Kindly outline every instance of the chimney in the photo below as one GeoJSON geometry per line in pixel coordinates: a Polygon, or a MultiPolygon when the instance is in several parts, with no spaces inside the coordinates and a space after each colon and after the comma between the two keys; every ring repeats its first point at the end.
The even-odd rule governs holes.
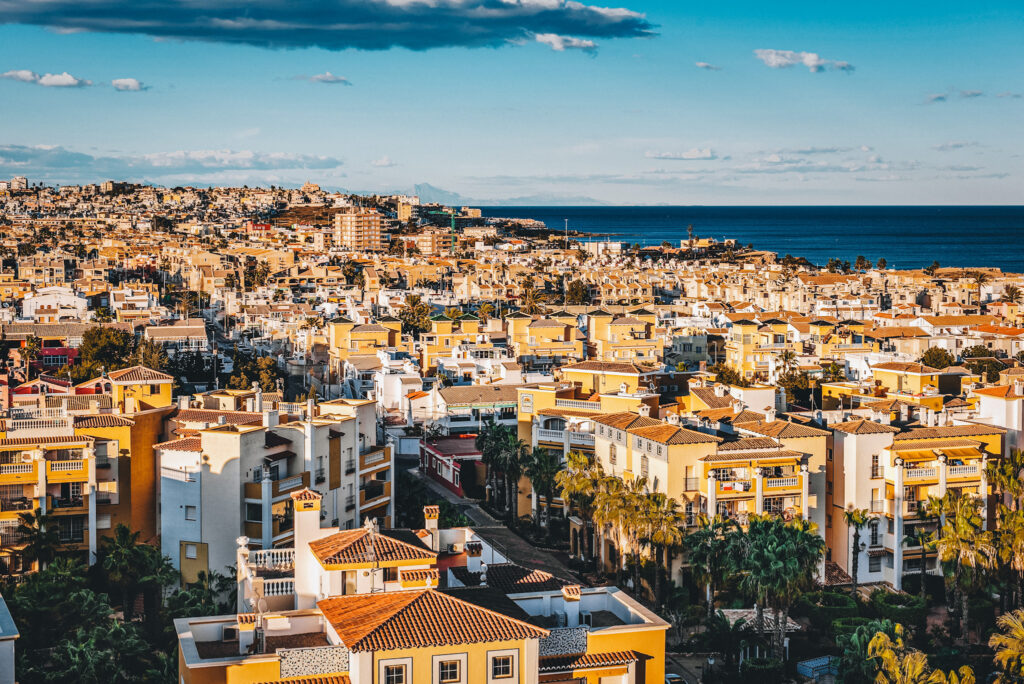
{"type": "Polygon", "coordinates": [[[311,489],[305,488],[291,494],[294,511],[294,547],[295,551],[294,564],[295,610],[310,609],[315,606],[320,588],[320,565],[308,548],[308,544],[319,537],[320,521],[321,495],[311,489]]]}
{"type": "Polygon", "coordinates": [[[580,627],[581,586],[573,584],[562,587],[562,603],[567,619],[566,627],[580,627]]]}
{"type": "Polygon", "coordinates": [[[178,406],[179,410],[187,410],[190,406],[190,397],[187,395],[180,395],[178,398],[178,406]]]}
{"type": "Polygon", "coordinates": [[[647,404],[641,403],[638,407],[637,411],[640,416],[646,417],[650,417],[651,407],[647,404]]]}
{"type": "Polygon", "coordinates": [[[307,398],[307,402],[306,409],[307,419],[312,420],[315,416],[314,410],[315,410],[315,399],[311,396],[307,398]]]}
{"type": "Polygon", "coordinates": [[[487,565],[485,562],[481,562],[480,571],[479,582],[480,580],[480,586],[487,586],[487,565]]]}
{"type": "Polygon", "coordinates": [[[262,425],[265,427],[276,427],[279,423],[279,414],[277,410],[268,409],[262,412],[262,425]]]}
{"type": "Polygon", "coordinates": [[[773,407],[767,409],[765,413],[765,422],[772,422],[776,420],[777,414],[776,409],[773,407]]]}
{"type": "Polygon", "coordinates": [[[467,557],[467,570],[472,573],[480,572],[483,563],[482,556],[483,544],[480,542],[468,542],[465,546],[467,557]]]}
{"type": "Polygon", "coordinates": [[[217,419],[217,425],[221,426],[226,425],[226,416],[222,415],[219,415],[217,419]]]}
{"type": "Polygon", "coordinates": [[[255,389],[255,392],[253,400],[253,404],[254,408],[252,410],[256,412],[263,412],[263,404],[262,389],[258,385],[255,389]]]}
{"type": "Polygon", "coordinates": [[[246,406],[245,410],[248,412],[253,412],[255,403],[253,398],[248,398],[244,401],[246,401],[246,406]]]}
{"type": "Polygon", "coordinates": [[[1024,396],[1024,380],[1020,379],[1015,379],[1013,382],[1013,392],[1017,397],[1024,396]]]}
{"type": "Polygon", "coordinates": [[[430,547],[435,553],[439,552],[440,547],[438,523],[439,513],[439,505],[428,505],[424,507],[425,530],[430,534],[430,547]]]}
{"type": "Polygon", "coordinates": [[[882,410],[878,412],[878,422],[883,425],[891,425],[891,415],[890,411],[886,410],[882,410]]]}
{"type": "Polygon", "coordinates": [[[716,397],[722,397],[726,396],[727,389],[725,385],[721,383],[714,384],[714,393],[716,397]]]}
{"type": "Polygon", "coordinates": [[[899,406],[900,415],[900,419],[901,423],[905,423],[909,421],[909,406],[904,403],[900,403],[899,406]]]}

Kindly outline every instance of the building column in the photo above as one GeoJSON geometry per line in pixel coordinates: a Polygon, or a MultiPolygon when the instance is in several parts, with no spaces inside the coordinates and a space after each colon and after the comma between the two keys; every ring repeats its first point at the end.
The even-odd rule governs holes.
{"type": "MultiPolygon", "coordinates": [[[[940,498],[945,496],[947,492],[947,456],[944,454],[940,454],[938,458],[938,469],[940,492],[939,494],[940,498]]],[[[945,524],[945,513],[944,510],[940,513],[940,530],[945,524]]]]}
{"type": "Polygon", "coordinates": [[[896,591],[902,591],[902,575],[903,553],[902,541],[904,537],[904,509],[905,505],[903,488],[904,466],[903,458],[896,458],[894,462],[895,468],[894,501],[894,512],[893,568],[894,572],[892,583],[896,591]]]}
{"type": "Polygon", "coordinates": [[[261,497],[262,503],[262,518],[261,522],[262,530],[261,543],[264,550],[272,548],[273,531],[272,522],[272,502],[273,482],[270,478],[270,472],[268,468],[264,468],[264,478],[261,483],[262,487],[261,497]]]}
{"type": "Polygon", "coordinates": [[[37,486],[37,491],[39,504],[40,514],[47,514],[47,464],[45,458],[45,452],[41,449],[37,449],[32,452],[32,459],[37,465],[37,473],[38,477],[37,486]]]}
{"type": "Polygon", "coordinates": [[[86,461],[88,476],[87,488],[88,492],[88,532],[89,536],[88,547],[88,565],[92,566],[96,562],[97,554],[97,529],[96,494],[97,496],[95,449],[88,447],[83,450],[86,461]]]}
{"type": "Polygon", "coordinates": [[[764,504],[764,479],[763,474],[765,470],[761,467],[754,468],[755,490],[755,513],[759,515],[763,514],[764,504]]]}
{"type": "Polygon", "coordinates": [[[237,613],[243,613],[248,612],[246,605],[247,599],[245,581],[247,577],[247,568],[250,552],[248,547],[249,541],[248,537],[243,535],[236,539],[237,548],[236,553],[236,584],[237,588],[236,593],[236,609],[237,613]]]}
{"type": "Polygon", "coordinates": [[[707,475],[707,495],[708,507],[707,514],[710,519],[715,517],[717,509],[717,481],[713,471],[707,475]]]}
{"type": "Polygon", "coordinates": [[[801,489],[801,512],[803,520],[809,520],[809,465],[803,462],[800,467],[801,489]]]}

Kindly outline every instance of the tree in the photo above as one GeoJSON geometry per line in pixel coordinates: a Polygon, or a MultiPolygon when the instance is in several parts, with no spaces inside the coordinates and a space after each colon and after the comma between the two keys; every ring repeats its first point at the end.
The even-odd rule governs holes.
{"type": "Polygon", "coordinates": [[[134,354],[133,363],[158,371],[166,371],[170,365],[169,358],[162,345],[147,339],[142,339],[136,348],[134,354]]]}
{"type": "Polygon", "coordinates": [[[684,536],[682,528],[685,523],[685,517],[681,512],[676,500],[660,493],[652,493],[647,497],[648,505],[646,513],[649,539],[655,550],[655,579],[654,594],[656,606],[664,606],[663,585],[663,567],[667,573],[671,565],[672,551],[682,543],[684,536]]]}
{"type": "Polygon", "coordinates": [[[545,300],[545,295],[532,286],[532,280],[529,287],[524,286],[519,305],[522,312],[529,315],[542,314],[545,310],[541,303],[545,300]]]}
{"type": "Polygon", "coordinates": [[[493,504],[497,499],[497,474],[501,457],[502,444],[508,431],[507,427],[497,423],[491,415],[482,426],[475,440],[475,446],[481,453],[481,460],[486,467],[487,479],[487,488],[493,504]]]}
{"type": "Polygon", "coordinates": [[[919,363],[940,370],[946,368],[955,364],[955,359],[951,353],[945,349],[940,347],[931,347],[927,349],[919,360],[919,363]]]}
{"type": "Polygon", "coordinates": [[[38,359],[42,346],[42,342],[39,337],[32,335],[26,339],[22,348],[21,353],[25,361],[27,377],[31,379],[31,365],[38,359]]]}
{"type": "Polygon", "coordinates": [[[549,524],[551,499],[557,483],[555,478],[563,470],[560,456],[553,451],[545,448],[538,448],[533,450],[526,461],[524,473],[530,481],[534,496],[543,501],[543,511],[541,517],[541,524],[546,530],[549,524]]]}
{"type": "Polygon", "coordinates": [[[104,323],[111,322],[114,318],[113,312],[107,307],[99,307],[94,310],[94,320],[99,323],[104,323]]]}
{"type": "Polygon", "coordinates": [[[927,600],[926,581],[927,552],[934,539],[934,533],[928,530],[922,525],[915,525],[902,541],[903,544],[909,546],[918,546],[921,548],[920,583],[920,593],[923,601],[927,600]]]}
{"type": "Polygon", "coordinates": [[[1020,304],[1024,298],[1024,292],[1021,288],[1014,284],[1010,284],[1003,288],[1003,300],[1013,304],[1020,304]]]}
{"type": "Polygon", "coordinates": [[[875,678],[875,684],[975,684],[975,677],[972,669],[966,666],[961,667],[959,671],[946,673],[940,670],[930,670],[927,657],[924,653],[910,649],[904,645],[903,636],[904,631],[902,625],[897,625],[895,638],[884,632],[877,633],[872,639],[868,648],[868,656],[878,661],[878,668],[875,678]]]}
{"type": "Polygon", "coordinates": [[[837,639],[837,645],[841,652],[838,665],[838,681],[842,684],[859,684],[871,681],[880,668],[880,659],[868,657],[868,648],[874,636],[879,633],[883,633],[895,638],[896,630],[899,625],[888,620],[872,620],[866,624],[860,625],[852,633],[840,635],[837,639]]]}
{"type": "Polygon", "coordinates": [[[567,455],[567,467],[556,475],[556,482],[561,492],[561,498],[578,511],[583,522],[582,539],[580,543],[582,557],[589,561],[591,556],[589,528],[593,523],[595,496],[598,490],[597,483],[603,478],[600,463],[593,463],[584,453],[572,451],[567,455]]]}
{"type": "Polygon", "coordinates": [[[983,529],[979,499],[968,495],[964,495],[951,500],[952,504],[935,544],[940,560],[952,569],[951,577],[953,587],[959,595],[961,639],[966,641],[968,630],[968,603],[971,592],[983,583],[985,571],[992,567],[995,559],[996,551],[992,543],[992,533],[983,529]]]}
{"type": "Polygon", "coordinates": [[[455,320],[461,317],[463,313],[461,309],[457,307],[446,307],[442,313],[443,316],[450,319],[455,320]]]}
{"type": "Polygon", "coordinates": [[[990,637],[988,644],[995,652],[994,660],[1000,671],[995,682],[999,684],[1013,684],[1024,681],[1024,610],[1017,610],[1001,615],[997,620],[997,626],[999,630],[990,637]]]}
{"type": "Polygon", "coordinates": [[[726,552],[732,543],[730,535],[736,528],[736,523],[730,519],[717,516],[710,519],[702,516],[697,529],[684,538],[683,547],[687,552],[689,561],[698,582],[706,585],[707,615],[708,620],[713,615],[715,592],[729,567],[729,560],[726,552]]]}
{"type": "Polygon", "coordinates": [[[507,518],[509,526],[513,526],[518,520],[518,484],[523,472],[523,465],[530,447],[523,440],[519,439],[515,431],[510,429],[506,431],[502,439],[499,454],[499,467],[505,481],[505,489],[507,497],[507,518]]]}
{"type": "Polygon", "coordinates": [[[431,329],[431,323],[430,319],[431,307],[417,295],[410,294],[406,296],[405,304],[399,311],[397,316],[402,322],[403,333],[412,334],[415,339],[419,339],[420,334],[431,329]]]}
{"type": "Polygon", "coordinates": [[[870,270],[872,267],[872,262],[862,255],[858,255],[855,260],[855,269],[862,271],[870,270]]]}
{"type": "Polygon", "coordinates": [[[855,599],[857,598],[861,531],[868,523],[871,518],[870,512],[866,509],[857,509],[851,503],[844,512],[844,519],[848,527],[853,531],[851,543],[851,560],[852,594],[855,599]]]}
{"type": "Polygon", "coordinates": [[[935,260],[932,264],[924,269],[923,270],[924,273],[929,276],[934,276],[938,271],[940,267],[939,261],[935,260]]]}
{"type": "Polygon", "coordinates": [[[123,615],[126,622],[131,622],[134,608],[134,601],[142,571],[143,555],[138,542],[140,532],[132,532],[130,528],[122,523],[115,528],[113,538],[104,538],[104,556],[102,565],[110,580],[121,589],[123,615]]]}
{"type": "Polygon", "coordinates": [[[79,347],[79,358],[81,365],[89,367],[103,366],[104,370],[109,371],[118,370],[132,365],[135,348],[134,335],[129,331],[118,328],[96,326],[86,330],[83,334],[81,343],[79,347]]]}
{"type": "Polygon", "coordinates": [[[597,484],[597,489],[594,499],[594,512],[593,516],[596,528],[601,531],[602,538],[608,533],[614,541],[614,546],[619,557],[615,559],[616,584],[621,584],[623,565],[622,545],[620,541],[623,517],[625,513],[624,508],[625,493],[622,479],[616,477],[604,477],[597,484]]]}
{"type": "Polygon", "coordinates": [[[878,270],[885,270],[887,267],[887,260],[884,258],[879,258],[876,266],[878,270]]]}
{"type": "Polygon", "coordinates": [[[489,303],[482,303],[477,309],[476,314],[481,320],[485,322],[495,314],[496,310],[493,304],[489,303]]]}
{"type": "Polygon", "coordinates": [[[19,513],[19,522],[15,530],[14,542],[4,547],[21,556],[26,563],[38,563],[40,570],[45,570],[48,564],[54,561],[63,546],[60,540],[57,519],[50,514],[30,512],[19,513]]]}
{"type": "Polygon", "coordinates": [[[591,303],[591,299],[589,287],[582,281],[577,279],[570,282],[567,288],[566,293],[565,303],[569,305],[587,305],[591,303]]]}
{"type": "Polygon", "coordinates": [[[987,271],[977,270],[970,273],[969,276],[970,280],[974,283],[977,289],[977,302],[980,306],[981,300],[981,293],[982,287],[990,282],[991,278],[990,274],[987,271]]]}

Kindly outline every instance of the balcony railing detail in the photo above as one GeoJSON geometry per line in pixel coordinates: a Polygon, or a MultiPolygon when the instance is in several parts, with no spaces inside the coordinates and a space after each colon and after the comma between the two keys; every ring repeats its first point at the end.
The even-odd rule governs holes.
{"type": "Polygon", "coordinates": [[[932,467],[930,468],[912,468],[904,470],[904,479],[909,481],[912,480],[916,480],[935,479],[937,476],[937,468],[932,467]]]}
{"type": "Polygon", "coordinates": [[[768,478],[764,479],[765,487],[770,489],[785,488],[793,488],[798,486],[799,482],[799,478],[795,475],[790,477],[768,478]]]}
{"type": "Polygon", "coordinates": [[[969,465],[949,466],[946,474],[950,477],[970,477],[977,476],[980,471],[980,466],[976,465],[969,465]]]}

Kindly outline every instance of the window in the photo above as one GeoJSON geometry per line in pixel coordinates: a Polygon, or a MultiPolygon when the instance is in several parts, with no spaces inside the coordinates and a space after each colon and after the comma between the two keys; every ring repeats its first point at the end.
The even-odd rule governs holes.
{"type": "Polygon", "coordinates": [[[870,542],[871,546],[878,546],[880,542],[879,541],[879,527],[878,522],[872,522],[869,526],[869,532],[870,542]]]}
{"type": "Polygon", "coordinates": [[[491,665],[491,676],[493,679],[512,678],[512,656],[506,655],[504,656],[496,656],[492,658],[491,665]]]}
{"type": "Polygon", "coordinates": [[[185,544],[185,555],[186,559],[197,559],[197,544],[185,544]]]}
{"type": "Polygon", "coordinates": [[[439,663],[438,679],[441,684],[447,684],[460,681],[459,661],[443,661],[439,663]]]}
{"type": "Polygon", "coordinates": [[[185,519],[189,521],[195,521],[197,518],[197,506],[191,506],[185,505],[185,519]]]}
{"type": "Polygon", "coordinates": [[[246,503],[246,521],[251,522],[262,522],[262,516],[263,510],[262,504],[252,503],[246,503]]]}
{"type": "Polygon", "coordinates": [[[881,572],[881,563],[882,559],[881,556],[870,556],[869,559],[869,572],[881,572]]]}
{"type": "Polygon", "coordinates": [[[613,443],[609,448],[609,460],[610,464],[616,464],[617,455],[616,451],[616,447],[613,443]]]}
{"type": "Polygon", "coordinates": [[[384,684],[406,684],[406,667],[403,665],[390,665],[384,667],[384,684]]]}

